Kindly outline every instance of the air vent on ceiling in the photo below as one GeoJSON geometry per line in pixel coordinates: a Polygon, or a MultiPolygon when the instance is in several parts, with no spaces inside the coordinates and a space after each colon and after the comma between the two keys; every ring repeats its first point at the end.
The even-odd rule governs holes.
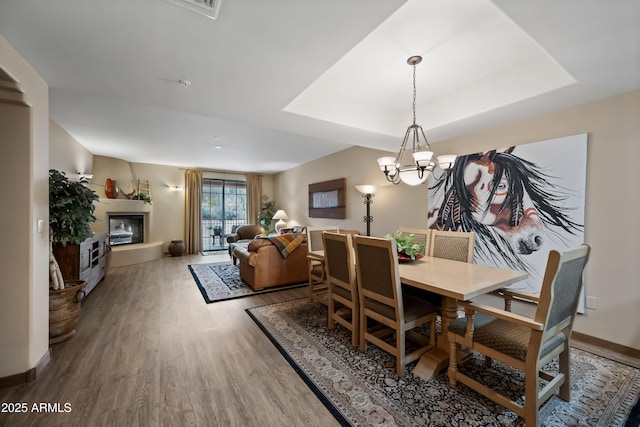
{"type": "Polygon", "coordinates": [[[217,19],[218,14],[220,6],[221,0],[165,0],[171,3],[197,13],[203,15],[212,19],[217,19]]]}

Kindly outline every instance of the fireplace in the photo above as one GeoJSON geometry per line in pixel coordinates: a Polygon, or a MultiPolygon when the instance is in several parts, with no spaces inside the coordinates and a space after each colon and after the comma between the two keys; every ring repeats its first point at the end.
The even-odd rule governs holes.
{"type": "Polygon", "coordinates": [[[109,214],[109,240],[110,246],[114,246],[140,243],[144,243],[144,214],[109,214]]]}

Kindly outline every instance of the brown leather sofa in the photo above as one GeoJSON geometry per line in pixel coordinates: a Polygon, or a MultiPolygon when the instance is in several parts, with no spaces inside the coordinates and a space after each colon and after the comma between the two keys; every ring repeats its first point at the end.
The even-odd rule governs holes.
{"type": "Polygon", "coordinates": [[[240,277],[255,290],[295,283],[307,282],[308,278],[307,260],[308,248],[306,240],[291,253],[287,258],[283,258],[277,247],[267,239],[258,238],[248,243],[236,243],[232,255],[239,260],[240,277]]]}

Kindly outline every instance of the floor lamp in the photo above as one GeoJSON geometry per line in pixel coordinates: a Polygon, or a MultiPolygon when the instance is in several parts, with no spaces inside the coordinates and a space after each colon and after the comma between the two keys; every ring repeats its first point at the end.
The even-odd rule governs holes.
{"type": "Polygon", "coordinates": [[[373,216],[371,216],[370,211],[370,206],[373,202],[372,198],[373,198],[377,189],[376,185],[355,185],[356,189],[361,193],[364,198],[363,202],[366,206],[366,214],[363,218],[363,220],[366,224],[366,235],[370,237],[370,225],[373,220],[373,216]]]}

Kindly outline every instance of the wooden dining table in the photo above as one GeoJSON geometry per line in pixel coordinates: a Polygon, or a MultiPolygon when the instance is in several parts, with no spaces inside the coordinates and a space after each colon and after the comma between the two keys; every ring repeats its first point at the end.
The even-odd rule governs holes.
{"type": "MultiPolygon", "coordinates": [[[[431,379],[443,369],[448,366],[449,352],[448,325],[457,318],[458,306],[457,301],[465,301],[496,290],[527,278],[527,273],[520,271],[431,257],[424,257],[411,262],[399,264],[399,273],[402,284],[436,293],[443,296],[441,307],[442,330],[437,337],[436,347],[423,355],[414,369],[413,374],[425,380],[431,379]]],[[[320,260],[324,259],[324,251],[310,251],[309,256],[320,260]]]]}
{"type": "Polygon", "coordinates": [[[448,366],[449,352],[448,325],[457,318],[458,306],[457,301],[465,301],[496,290],[527,278],[527,273],[515,270],[487,266],[432,257],[425,257],[412,262],[399,264],[399,270],[401,282],[406,285],[436,293],[443,296],[441,307],[441,316],[442,324],[441,331],[437,337],[436,347],[423,355],[414,369],[413,374],[425,380],[430,379],[448,366]]]}

